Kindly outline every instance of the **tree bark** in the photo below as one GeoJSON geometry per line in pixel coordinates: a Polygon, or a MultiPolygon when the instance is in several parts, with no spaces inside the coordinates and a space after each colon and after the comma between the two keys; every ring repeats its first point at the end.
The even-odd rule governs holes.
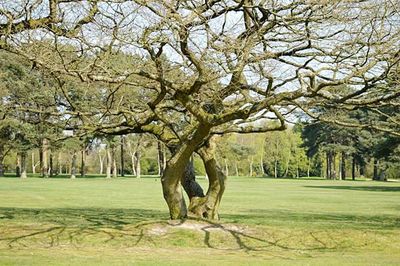
{"type": "Polygon", "coordinates": [[[138,149],[136,152],[135,168],[136,176],[137,178],[141,178],[141,151],[138,149]]]}
{"type": "MultiPolygon", "coordinates": [[[[264,156],[263,153],[260,157],[260,168],[261,176],[265,176],[264,164],[263,159],[264,156]]],[[[228,176],[227,174],[226,176],[228,176]]]]}
{"type": "Polygon", "coordinates": [[[237,178],[239,175],[238,165],[236,161],[235,164],[235,168],[237,178]]]}
{"type": "Polygon", "coordinates": [[[42,170],[41,168],[42,173],[42,177],[47,177],[49,176],[48,169],[48,144],[49,144],[47,139],[43,139],[42,144],[42,170]]]}
{"type": "Polygon", "coordinates": [[[180,183],[185,173],[185,169],[189,161],[191,156],[197,147],[202,143],[209,133],[210,127],[206,125],[198,125],[197,129],[192,135],[192,136],[179,146],[168,161],[163,175],[161,179],[163,195],[169,209],[171,219],[182,219],[187,217],[187,207],[182,194],[182,190],[180,183]]]}
{"type": "Polygon", "coordinates": [[[50,151],[49,158],[49,170],[48,170],[50,178],[51,177],[53,177],[54,172],[53,163],[54,165],[53,160],[53,153],[54,152],[50,151]]]}
{"type": "Polygon", "coordinates": [[[193,157],[192,157],[189,162],[186,166],[185,168],[185,172],[181,181],[181,183],[185,191],[188,196],[190,201],[191,201],[193,197],[204,197],[204,193],[202,188],[196,181],[194,165],[193,161],[193,157]]]}
{"type": "Polygon", "coordinates": [[[99,174],[102,175],[104,170],[104,157],[102,157],[100,153],[98,155],[99,159],[99,163],[100,167],[99,174]]]}
{"type": "Polygon", "coordinates": [[[120,151],[120,174],[123,178],[125,175],[125,170],[124,172],[125,164],[124,160],[125,152],[124,147],[125,143],[125,139],[124,136],[121,136],[120,151]]]}
{"type": "Polygon", "coordinates": [[[42,176],[43,178],[43,139],[41,145],[40,143],[39,152],[39,169],[40,173],[42,176]]]}
{"type": "Polygon", "coordinates": [[[356,160],[354,156],[352,158],[352,180],[355,180],[356,176],[356,160]]]}
{"type": "Polygon", "coordinates": [[[27,157],[27,153],[28,152],[24,151],[20,153],[20,178],[27,178],[27,166],[26,161],[27,157]]]}
{"type": "Polygon", "coordinates": [[[1,146],[0,149],[0,177],[3,177],[4,175],[4,163],[3,165],[4,157],[3,152],[1,146]]]}
{"type": "Polygon", "coordinates": [[[205,145],[198,150],[198,152],[203,160],[206,171],[208,176],[209,184],[207,194],[203,197],[196,197],[192,198],[190,202],[189,209],[190,213],[198,217],[217,220],[219,219],[219,214],[218,212],[221,199],[225,190],[225,183],[226,177],[224,173],[218,164],[215,158],[215,143],[212,137],[205,145]]]}
{"type": "Polygon", "coordinates": [[[118,172],[117,167],[116,158],[115,154],[115,150],[113,150],[112,153],[112,159],[113,157],[112,163],[113,161],[112,166],[112,174],[115,179],[118,175],[117,170],[118,172]]]}
{"type": "Polygon", "coordinates": [[[378,161],[375,157],[373,160],[373,180],[378,180],[380,179],[379,174],[379,170],[378,172],[379,166],[379,159],[378,161]]]}
{"type": "Polygon", "coordinates": [[[251,156],[251,159],[249,161],[249,176],[252,177],[253,175],[253,156],[251,156]]]}
{"type": "Polygon", "coordinates": [[[112,158],[109,145],[107,145],[106,150],[107,161],[106,162],[106,178],[111,178],[112,159],[112,158]]]}
{"type": "Polygon", "coordinates": [[[277,170],[277,165],[278,161],[276,159],[274,162],[274,178],[277,178],[278,177],[277,170]]]}
{"type": "Polygon", "coordinates": [[[332,178],[330,178],[336,180],[337,176],[336,160],[336,152],[332,152],[332,159],[331,157],[332,162],[331,163],[333,166],[332,178]]]}
{"type": "Polygon", "coordinates": [[[36,152],[32,151],[31,156],[32,172],[32,174],[36,174],[36,166],[35,157],[35,153],[36,152]]]}
{"type": "Polygon", "coordinates": [[[86,160],[85,146],[81,151],[81,162],[80,173],[81,177],[85,177],[86,173],[85,174],[86,160]]]}
{"type": "Polygon", "coordinates": [[[346,179],[346,156],[345,152],[342,152],[341,157],[341,179],[344,180],[346,179]]]}
{"type": "Polygon", "coordinates": [[[77,163],[77,153],[75,150],[72,155],[71,164],[71,174],[70,178],[73,179],[77,178],[76,177],[77,163]]]}
{"type": "Polygon", "coordinates": [[[16,177],[21,177],[21,153],[19,152],[17,153],[16,164],[16,177]]]}

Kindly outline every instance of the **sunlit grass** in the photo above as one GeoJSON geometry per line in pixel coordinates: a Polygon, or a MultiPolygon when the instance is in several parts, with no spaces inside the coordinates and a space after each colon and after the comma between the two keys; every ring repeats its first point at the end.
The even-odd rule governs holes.
{"type": "MultiPolygon", "coordinates": [[[[138,179],[128,177],[108,180],[99,177],[72,180],[65,178],[29,178],[25,180],[13,178],[0,178],[0,265],[67,265],[84,264],[119,265],[134,264],[157,265],[211,265],[220,264],[225,265],[284,264],[288,265],[321,264],[335,265],[340,264],[350,264],[365,265],[370,264],[395,265],[400,263],[400,248],[398,244],[400,237],[400,183],[392,182],[305,180],[246,178],[229,178],[221,209],[222,220],[218,223],[203,221],[169,222],[167,209],[162,197],[159,179],[154,177],[138,179]]],[[[201,184],[206,184],[206,179],[200,179],[201,184]]]]}

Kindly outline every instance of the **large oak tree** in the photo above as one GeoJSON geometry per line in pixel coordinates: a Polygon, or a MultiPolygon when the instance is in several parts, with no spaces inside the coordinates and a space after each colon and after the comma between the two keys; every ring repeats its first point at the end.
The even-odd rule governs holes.
{"type": "Polygon", "coordinates": [[[110,134],[151,133],[164,142],[172,154],[162,175],[163,194],[173,219],[187,217],[188,211],[182,194],[181,183],[190,197],[189,211],[201,217],[218,218],[218,208],[225,186],[225,178],[214,157],[215,145],[213,136],[230,132],[249,133],[284,129],[294,111],[301,110],[312,116],[318,116],[316,106],[328,105],[343,109],[391,101],[400,95],[399,89],[382,90],[386,76],[399,60],[399,4],[392,1],[348,1],[323,1],[303,0],[287,1],[265,0],[182,1],[142,0],[127,1],[121,0],[85,1],[73,0],[39,0],[4,3],[0,10],[0,47],[19,54],[32,61],[34,66],[45,69],[58,80],[59,102],[63,104],[54,115],[61,118],[74,117],[80,119],[73,126],[82,130],[110,134]],[[192,153],[197,153],[202,157],[209,180],[209,188],[205,195],[198,188],[188,167],[192,153]],[[71,96],[78,87],[91,92],[87,97],[94,97],[95,106],[88,104],[77,104],[71,96]],[[73,79],[80,86],[69,86],[65,79],[73,79]],[[347,85],[351,90],[346,91],[333,89],[347,85]],[[274,119],[279,123],[265,123],[269,119],[274,119]]]}

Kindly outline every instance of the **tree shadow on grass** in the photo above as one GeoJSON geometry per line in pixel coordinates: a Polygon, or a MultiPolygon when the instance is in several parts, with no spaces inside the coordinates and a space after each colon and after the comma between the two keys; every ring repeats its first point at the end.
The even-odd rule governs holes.
{"type": "Polygon", "coordinates": [[[366,191],[387,192],[400,192],[400,186],[305,186],[304,187],[309,188],[332,189],[343,190],[347,190],[366,191]]]}
{"type": "MultiPolygon", "coordinates": [[[[200,246],[216,250],[227,250],[236,251],[269,253],[270,256],[289,259],[299,252],[329,251],[346,248],[348,239],[342,241],[330,236],[328,230],[284,231],[277,233],[275,229],[256,228],[244,225],[247,219],[258,218],[253,215],[246,216],[224,215],[224,219],[229,220],[239,219],[243,221],[241,225],[204,220],[190,219],[183,221],[167,221],[168,213],[156,210],[134,209],[117,209],[95,208],[84,209],[68,208],[41,209],[23,208],[0,208],[0,249],[71,247],[100,246],[104,248],[127,247],[159,247],[163,248],[174,247],[188,248],[200,246]]],[[[293,219],[293,214],[287,213],[280,213],[279,219],[293,219]]],[[[253,210],[264,219],[268,219],[272,216],[259,210],[253,210]]],[[[333,219],[331,217],[319,218],[320,219],[333,219]]],[[[350,216],[344,219],[352,219],[350,216]]]]}

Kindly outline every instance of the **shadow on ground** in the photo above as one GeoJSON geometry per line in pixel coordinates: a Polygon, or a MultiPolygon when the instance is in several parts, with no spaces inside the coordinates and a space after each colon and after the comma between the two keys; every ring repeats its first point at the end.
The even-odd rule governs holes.
{"type": "Polygon", "coordinates": [[[366,191],[386,192],[400,192],[400,186],[303,186],[307,188],[327,189],[346,190],[366,191]]]}
{"type": "MultiPolygon", "coordinates": [[[[79,248],[87,246],[107,248],[124,247],[147,247],[164,248],[171,247],[208,248],[218,250],[239,250],[247,252],[267,251],[280,253],[284,251],[301,252],[339,250],[356,246],[351,241],[352,236],[344,236],[340,233],[332,233],[330,229],[315,229],[311,227],[307,230],[280,230],[274,227],[245,226],[247,219],[253,219],[257,215],[264,219],[281,219],[280,223],[290,220],[328,220],[336,223],[344,221],[349,223],[355,219],[368,219],[367,217],[345,216],[335,215],[295,214],[288,212],[272,212],[265,210],[249,210],[255,214],[243,215],[224,215],[223,220],[232,221],[239,220],[241,224],[227,223],[218,223],[202,220],[190,219],[183,221],[167,221],[168,213],[154,210],[136,209],[107,209],[103,208],[89,209],[60,208],[52,209],[0,208],[0,249],[71,247],[79,248]]],[[[362,230],[360,230],[360,237],[365,237],[366,241],[370,241],[368,237],[362,236],[362,230]]],[[[400,225],[398,220],[396,226],[400,225]]]]}

